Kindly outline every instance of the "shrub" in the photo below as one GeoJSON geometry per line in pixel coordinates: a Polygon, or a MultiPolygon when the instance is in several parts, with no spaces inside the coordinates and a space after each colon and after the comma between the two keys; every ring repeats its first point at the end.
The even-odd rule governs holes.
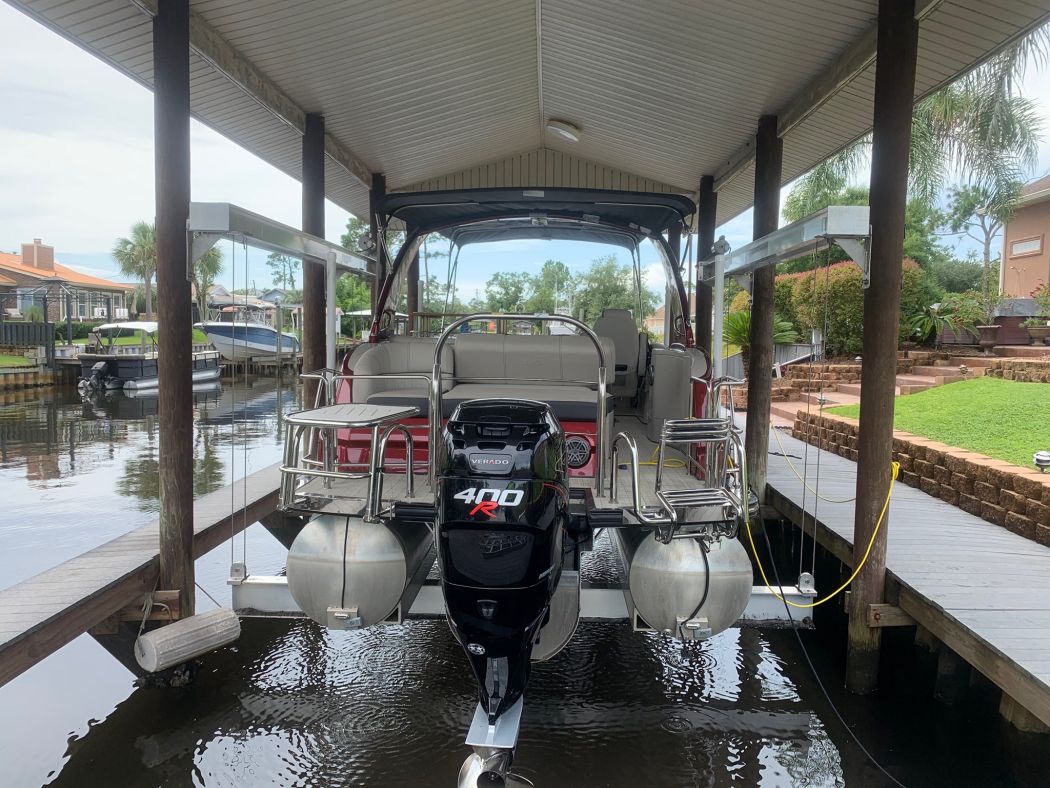
{"type": "MultiPolygon", "coordinates": [[[[862,349],[864,292],[860,270],[853,262],[842,262],[813,271],[782,275],[777,279],[791,288],[791,300],[800,328],[806,331],[816,328],[822,330],[829,355],[848,356],[856,355],[862,349]]],[[[902,261],[901,336],[907,337],[913,330],[910,324],[911,317],[929,302],[931,291],[923,271],[914,261],[906,259],[902,261]]]]}
{"type": "MultiPolygon", "coordinates": [[[[105,321],[97,322],[74,322],[72,325],[72,340],[87,339],[90,332],[94,330],[98,325],[102,325],[105,321]]],[[[67,341],[66,332],[66,322],[62,321],[56,324],[55,333],[56,340],[63,341],[67,341]]]]}
{"type": "Polygon", "coordinates": [[[740,290],[733,298],[727,311],[730,314],[743,311],[748,311],[750,308],[750,294],[745,290],[740,290]]]}
{"type": "Polygon", "coordinates": [[[32,323],[44,323],[44,313],[40,306],[34,305],[30,305],[23,313],[24,321],[32,323]]]}

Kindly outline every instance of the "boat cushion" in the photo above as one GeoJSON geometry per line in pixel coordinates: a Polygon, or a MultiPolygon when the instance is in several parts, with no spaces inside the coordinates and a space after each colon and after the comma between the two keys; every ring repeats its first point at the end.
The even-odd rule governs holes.
{"type": "MultiPolygon", "coordinates": [[[[378,375],[425,374],[429,376],[432,372],[436,342],[435,338],[398,337],[373,345],[354,360],[353,371],[355,375],[378,375]]],[[[429,389],[428,381],[418,379],[402,379],[393,376],[389,380],[373,379],[354,379],[353,384],[353,402],[372,402],[371,397],[378,392],[401,391],[412,392],[425,398],[429,389]]],[[[453,363],[451,348],[446,345],[442,352],[442,368],[452,371],[453,363]]],[[[443,389],[451,388],[451,379],[443,381],[443,389]]]]}
{"type": "MultiPolygon", "coordinates": [[[[462,334],[455,339],[455,376],[457,383],[486,381],[491,378],[543,380],[539,385],[569,386],[578,385],[577,381],[597,383],[598,356],[592,341],[586,336],[564,335],[523,336],[487,334],[462,334]]],[[[616,358],[614,342],[605,338],[599,338],[605,359],[607,385],[614,383],[616,358]]]]}

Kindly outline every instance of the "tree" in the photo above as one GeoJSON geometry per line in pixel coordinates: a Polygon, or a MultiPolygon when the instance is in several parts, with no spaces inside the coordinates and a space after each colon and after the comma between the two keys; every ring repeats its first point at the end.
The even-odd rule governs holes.
{"type": "Polygon", "coordinates": [[[272,283],[279,288],[289,290],[294,290],[296,286],[295,275],[300,266],[300,260],[274,252],[267,257],[267,264],[271,271],[272,283]]]}
{"type": "Polygon", "coordinates": [[[525,304],[524,311],[531,313],[556,313],[559,308],[566,309],[571,307],[574,284],[573,278],[567,266],[559,261],[547,260],[538,275],[532,278],[531,292],[525,304]]]}
{"type": "MultiPolygon", "coordinates": [[[[913,112],[910,160],[910,184],[913,195],[930,204],[950,176],[964,174],[968,183],[986,189],[991,198],[987,204],[997,210],[1010,202],[1015,183],[1034,166],[1037,158],[1041,123],[1035,103],[1017,94],[1016,87],[1028,61],[1045,62],[1050,45],[1050,26],[1043,26],[1019,40],[968,74],[918,103],[913,112]]],[[[871,138],[868,134],[816,167],[794,187],[805,192],[816,193],[850,181],[868,160],[871,138]]]]}
{"type": "Polygon", "coordinates": [[[143,280],[144,286],[146,320],[153,321],[153,298],[152,279],[156,272],[156,233],[154,224],[140,221],[133,225],[129,236],[120,238],[115,243],[112,254],[124,276],[133,277],[143,280]]]}
{"type": "Polygon", "coordinates": [[[512,313],[520,311],[523,307],[532,290],[532,278],[528,273],[514,272],[501,272],[493,275],[485,284],[485,293],[488,309],[493,312],[500,313],[512,313]]]}
{"type": "Polygon", "coordinates": [[[992,258],[991,249],[995,239],[1012,217],[1020,193],[1021,181],[1015,181],[1003,187],[1010,190],[1008,194],[993,194],[988,187],[979,185],[965,185],[949,191],[949,206],[943,217],[943,226],[953,234],[963,234],[981,244],[983,273],[986,281],[991,271],[992,258]]]}
{"type": "MultiPolygon", "coordinates": [[[[744,370],[749,370],[751,333],[751,314],[750,309],[743,309],[726,314],[723,325],[723,343],[740,347],[744,370]]],[[[798,335],[792,323],[774,312],[773,338],[774,344],[789,344],[797,341],[798,335]]]]}
{"type": "Polygon", "coordinates": [[[196,296],[199,313],[202,320],[206,319],[209,293],[217,276],[223,269],[222,252],[218,246],[214,246],[194,262],[191,272],[191,280],[196,296]]]}
{"type": "Polygon", "coordinates": [[[336,288],[336,300],[339,307],[344,313],[348,313],[370,308],[371,304],[371,287],[357,276],[345,275],[337,279],[336,288]]]}
{"type": "MultiPolygon", "coordinates": [[[[619,265],[616,255],[607,255],[594,261],[588,271],[579,278],[573,300],[574,310],[585,322],[592,324],[600,316],[603,309],[626,309],[635,314],[638,310],[638,297],[636,293],[634,273],[631,265],[619,265]]],[[[641,320],[653,313],[659,300],[657,295],[643,286],[641,293],[641,315],[636,315],[637,319],[641,320]]]]}

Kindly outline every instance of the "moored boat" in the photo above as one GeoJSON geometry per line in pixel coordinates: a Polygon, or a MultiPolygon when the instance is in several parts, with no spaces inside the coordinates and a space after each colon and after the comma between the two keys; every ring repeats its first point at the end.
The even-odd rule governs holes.
{"type": "Polygon", "coordinates": [[[279,341],[281,354],[299,353],[300,349],[299,339],[292,333],[280,333],[273,327],[260,322],[248,321],[227,322],[223,321],[205,321],[194,325],[206,334],[210,342],[224,358],[234,361],[245,361],[260,357],[277,355],[279,341]]]}
{"type": "MultiPolygon", "coordinates": [[[[157,322],[132,321],[98,326],[92,333],[93,352],[80,353],[81,377],[78,387],[82,390],[106,390],[121,389],[132,391],[156,389],[159,385],[156,338],[158,327],[157,322]],[[132,345],[117,341],[137,334],[140,342],[132,345]]],[[[195,385],[219,380],[219,353],[213,351],[200,351],[192,354],[192,380],[195,385]]]]}

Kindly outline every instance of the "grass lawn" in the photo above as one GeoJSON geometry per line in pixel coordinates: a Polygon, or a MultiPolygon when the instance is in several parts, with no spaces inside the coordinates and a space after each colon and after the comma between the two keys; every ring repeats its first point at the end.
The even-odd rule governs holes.
{"type": "MultiPolygon", "coordinates": [[[[973,451],[1026,467],[1032,467],[1032,455],[1037,451],[1050,449],[1050,384],[1018,382],[994,378],[981,377],[933,388],[916,394],[896,398],[894,424],[895,428],[953,446],[973,451]]],[[[828,413],[855,418],[859,415],[859,404],[826,409],[828,413]]]]}
{"type": "Polygon", "coordinates": [[[17,355],[0,354],[0,367],[11,367],[30,366],[29,362],[25,357],[17,355]]]}

